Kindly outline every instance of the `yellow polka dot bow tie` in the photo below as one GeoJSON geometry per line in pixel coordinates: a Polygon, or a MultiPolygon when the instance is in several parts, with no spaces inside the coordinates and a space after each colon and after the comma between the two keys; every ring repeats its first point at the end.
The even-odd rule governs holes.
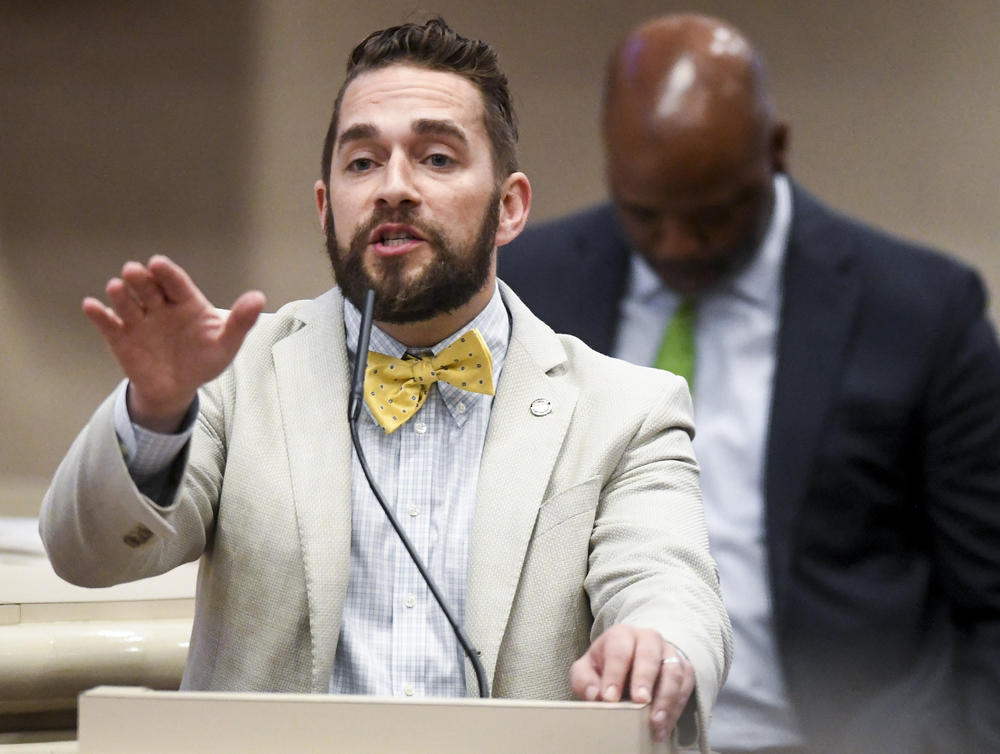
{"type": "Polygon", "coordinates": [[[471,329],[435,356],[429,355],[421,357],[408,356],[401,359],[370,351],[365,376],[365,400],[372,414],[387,434],[393,432],[413,417],[423,404],[430,388],[436,381],[442,381],[461,389],[493,396],[492,361],[489,350],[478,330],[471,329]]]}

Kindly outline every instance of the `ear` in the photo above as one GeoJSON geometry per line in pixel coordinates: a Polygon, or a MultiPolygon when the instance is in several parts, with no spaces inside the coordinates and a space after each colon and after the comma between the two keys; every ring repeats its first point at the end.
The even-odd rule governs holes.
{"type": "Polygon", "coordinates": [[[314,186],[315,198],[321,226],[325,232],[327,194],[326,187],[322,180],[317,180],[314,186]]]}
{"type": "Polygon", "coordinates": [[[775,172],[786,173],[788,164],[787,158],[789,147],[789,138],[790,128],[787,122],[783,121],[778,121],[774,126],[771,133],[769,146],[771,162],[771,167],[775,172]]]}
{"type": "Polygon", "coordinates": [[[531,187],[526,175],[520,172],[516,172],[509,175],[503,182],[501,186],[500,211],[499,220],[495,242],[497,246],[502,246],[510,242],[520,234],[526,223],[530,211],[531,199],[531,187]]]}

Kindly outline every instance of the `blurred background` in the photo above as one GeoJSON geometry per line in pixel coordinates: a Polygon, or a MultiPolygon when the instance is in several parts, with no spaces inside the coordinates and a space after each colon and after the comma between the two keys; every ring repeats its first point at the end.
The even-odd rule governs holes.
{"type": "Polygon", "coordinates": [[[664,11],[695,10],[724,17],[744,29],[766,56],[780,109],[792,124],[791,172],[812,191],[839,208],[901,235],[946,249],[980,269],[994,295],[1000,290],[1000,263],[995,253],[1000,193],[1000,97],[998,93],[1000,6],[995,0],[837,0],[716,0],[712,2],[521,0],[509,2],[383,0],[379,3],[309,0],[203,2],[199,0],[0,0],[0,514],[35,515],[48,478],[82,424],[121,376],[79,307],[84,295],[98,294],[125,261],[164,252],[186,266],[216,305],[226,306],[247,287],[263,289],[271,311],[290,299],[316,296],[332,282],[311,197],[323,138],[349,49],[371,30],[440,12],[460,33],[493,43],[509,76],[520,118],[522,167],[533,181],[535,223],[604,198],[598,115],[605,59],[631,25],[664,11]]]}

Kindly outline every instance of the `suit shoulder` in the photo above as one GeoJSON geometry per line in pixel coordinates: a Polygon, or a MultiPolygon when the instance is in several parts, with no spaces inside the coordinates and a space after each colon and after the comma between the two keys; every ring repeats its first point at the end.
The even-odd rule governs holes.
{"type": "Polygon", "coordinates": [[[664,370],[639,365],[601,353],[592,349],[579,339],[571,335],[557,334],[566,354],[566,371],[582,391],[608,394],[613,400],[647,406],[660,400],[662,396],[676,392],[688,393],[684,379],[664,370]]]}
{"type": "Polygon", "coordinates": [[[929,311],[960,299],[973,304],[974,308],[981,308],[985,300],[985,289],[979,274],[971,265],[946,252],[893,234],[828,208],[800,189],[796,193],[791,243],[795,254],[841,254],[844,262],[853,268],[868,290],[886,304],[893,303],[929,311]]]}
{"type": "Polygon", "coordinates": [[[271,352],[273,347],[307,327],[318,327],[326,331],[329,342],[335,342],[338,336],[343,339],[341,307],[342,301],[334,288],[313,300],[296,300],[285,304],[273,313],[262,313],[248,334],[232,365],[238,370],[247,369],[254,370],[271,364],[271,352]],[[338,323],[341,329],[337,333],[338,323]]]}
{"type": "Polygon", "coordinates": [[[616,222],[613,206],[609,203],[601,203],[575,212],[539,223],[528,227],[521,236],[512,243],[516,243],[522,239],[534,239],[554,235],[566,236],[575,234],[579,231],[606,230],[609,223],[616,222]]]}
{"type": "Polygon", "coordinates": [[[539,264],[563,264],[567,256],[576,255],[582,246],[620,243],[620,233],[611,204],[601,204],[565,216],[530,226],[511,242],[499,250],[499,264],[502,278],[509,277],[525,266],[536,269],[539,264]]]}
{"type": "MultiPolygon", "coordinates": [[[[287,303],[272,313],[262,313],[248,333],[236,356],[226,370],[205,386],[208,396],[217,395],[211,400],[221,400],[220,396],[228,396],[230,401],[239,384],[257,386],[271,379],[274,372],[274,362],[273,349],[283,341],[294,336],[306,327],[314,325],[329,329],[342,319],[330,315],[338,311],[339,298],[335,299],[328,293],[316,299],[310,300],[298,300],[287,303]]],[[[328,342],[335,342],[335,332],[331,328],[328,342]]]]}
{"type": "Polygon", "coordinates": [[[262,313],[248,334],[244,346],[270,347],[301,327],[303,322],[299,315],[303,309],[313,303],[307,300],[297,300],[285,304],[274,313],[262,313]]]}
{"type": "Polygon", "coordinates": [[[795,218],[793,225],[793,242],[799,238],[806,244],[817,242],[819,238],[826,238],[825,246],[835,246],[854,252],[856,262],[864,269],[889,285],[893,283],[892,277],[886,278],[885,273],[891,271],[894,277],[901,275],[930,283],[943,277],[950,278],[978,279],[978,274],[970,265],[951,254],[922,243],[899,236],[825,206],[800,188],[795,195],[795,218]]]}

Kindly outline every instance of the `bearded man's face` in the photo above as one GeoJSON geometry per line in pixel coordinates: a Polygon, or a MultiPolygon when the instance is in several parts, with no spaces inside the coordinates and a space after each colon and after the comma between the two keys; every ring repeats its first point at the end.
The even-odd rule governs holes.
{"type": "Polygon", "coordinates": [[[365,72],[349,83],[343,94],[326,195],[325,224],[327,247],[336,278],[346,298],[359,307],[367,287],[376,290],[376,321],[396,323],[419,322],[461,307],[492,283],[502,194],[494,168],[490,139],[485,128],[483,96],[468,79],[453,73],[400,64],[365,72]]]}

